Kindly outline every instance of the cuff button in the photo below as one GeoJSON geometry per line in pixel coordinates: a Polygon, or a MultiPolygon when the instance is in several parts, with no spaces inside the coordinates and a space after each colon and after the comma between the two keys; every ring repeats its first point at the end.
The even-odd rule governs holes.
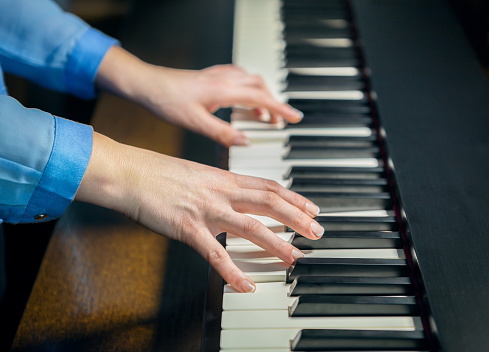
{"type": "Polygon", "coordinates": [[[34,219],[36,221],[40,221],[45,219],[49,216],[46,214],[39,214],[35,216],[34,219]]]}

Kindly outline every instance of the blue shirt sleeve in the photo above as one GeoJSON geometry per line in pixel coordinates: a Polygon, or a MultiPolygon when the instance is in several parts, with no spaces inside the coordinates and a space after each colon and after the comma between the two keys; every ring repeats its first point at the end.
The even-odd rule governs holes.
{"type": "Polygon", "coordinates": [[[115,40],[92,28],[76,16],[62,11],[52,0],[0,0],[0,63],[5,71],[24,77],[38,84],[48,88],[73,94],[83,98],[91,98],[95,95],[94,82],[97,70],[104,55],[111,46],[119,43],[115,40]]]}
{"type": "Polygon", "coordinates": [[[50,220],[60,216],[73,199],[78,188],[91,156],[92,144],[92,127],[69,121],[35,109],[28,109],[24,107],[13,98],[3,95],[0,99],[0,220],[12,223],[29,222],[50,220]]]}

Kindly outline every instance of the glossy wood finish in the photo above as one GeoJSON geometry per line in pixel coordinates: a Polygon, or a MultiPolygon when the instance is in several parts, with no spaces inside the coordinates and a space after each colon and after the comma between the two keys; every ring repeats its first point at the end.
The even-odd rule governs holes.
{"type": "MultiPolygon", "coordinates": [[[[200,351],[204,300],[208,266],[198,254],[188,247],[155,234],[113,212],[86,204],[74,203],[57,224],[14,341],[13,351],[200,351]]],[[[176,1],[161,1],[143,0],[134,3],[122,29],[121,40],[123,46],[150,62],[175,67],[196,69],[215,64],[230,62],[231,46],[232,2],[221,0],[201,2],[196,0],[176,1]]],[[[159,122],[142,109],[110,95],[102,95],[92,121],[95,129],[122,142],[202,162],[214,160],[215,144],[159,122]]]]}

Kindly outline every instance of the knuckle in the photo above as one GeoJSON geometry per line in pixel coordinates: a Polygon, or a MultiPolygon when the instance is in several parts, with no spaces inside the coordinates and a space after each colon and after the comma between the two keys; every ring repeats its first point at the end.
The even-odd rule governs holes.
{"type": "Polygon", "coordinates": [[[249,237],[255,236],[254,235],[258,232],[259,232],[261,224],[257,221],[251,218],[250,218],[246,220],[245,221],[243,225],[243,233],[249,237]]]}
{"type": "Polygon", "coordinates": [[[264,180],[265,184],[265,189],[268,191],[277,193],[280,187],[280,186],[277,181],[271,180],[264,180]]]}
{"type": "Polygon", "coordinates": [[[263,201],[265,205],[271,208],[273,208],[277,206],[281,199],[278,195],[272,192],[265,192],[263,196],[263,201]]]}
{"type": "Polygon", "coordinates": [[[304,213],[300,211],[297,211],[297,212],[294,219],[294,225],[299,226],[303,224],[308,219],[310,222],[310,217],[309,217],[304,213]]]}
{"type": "Polygon", "coordinates": [[[207,253],[206,260],[213,266],[219,266],[227,260],[227,254],[224,248],[218,247],[214,248],[213,248],[207,253]]]}

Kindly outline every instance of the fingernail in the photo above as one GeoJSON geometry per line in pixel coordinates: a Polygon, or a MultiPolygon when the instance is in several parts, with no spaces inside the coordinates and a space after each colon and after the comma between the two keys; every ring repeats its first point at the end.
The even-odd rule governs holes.
{"type": "Polygon", "coordinates": [[[304,115],[304,113],[299,110],[292,107],[292,109],[297,115],[300,119],[303,119],[304,115]]]}
{"type": "Polygon", "coordinates": [[[249,293],[253,293],[255,290],[256,289],[253,283],[250,281],[246,279],[244,280],[243,280],[241,284],[241,288],[244,292],[249,293]]]}
{"type": "Polygon", "coordinates": [[[315,235],[319,238],[320,236],[321,238],[324,233],[325,229],[316,222],[312,222],[311,225],[311,229],[314,234],[315,235]]]}
{"type": "Polygon", "coordinates": [[[304,254],[300,251],[296,249],[293,249],[292,252],[292,256],[294,259],[295,260],[299,258],[305,257],[304,256],[304,254]]]}
{"type": "Polygon", "coordinates": [[[310,203],[306,203],[306,208],[307,212],[313,216],[315,216],[319,214],[320,212],[320,208],[316,205],[310,203]]]}
{"type": "Polygon", "coordinates": [[[234,140],[233,145],[240,146],[246,146],[250,145],[250,141],[244,134],[240,134],[236,136],[234,140]]]}
{"type": "Polygon", "coordinates": [[[261,112],[259,116],[259,120],[263,122],[270,122],[271,120],[271,116],[269,112],[265,110],[261,112]]]}

